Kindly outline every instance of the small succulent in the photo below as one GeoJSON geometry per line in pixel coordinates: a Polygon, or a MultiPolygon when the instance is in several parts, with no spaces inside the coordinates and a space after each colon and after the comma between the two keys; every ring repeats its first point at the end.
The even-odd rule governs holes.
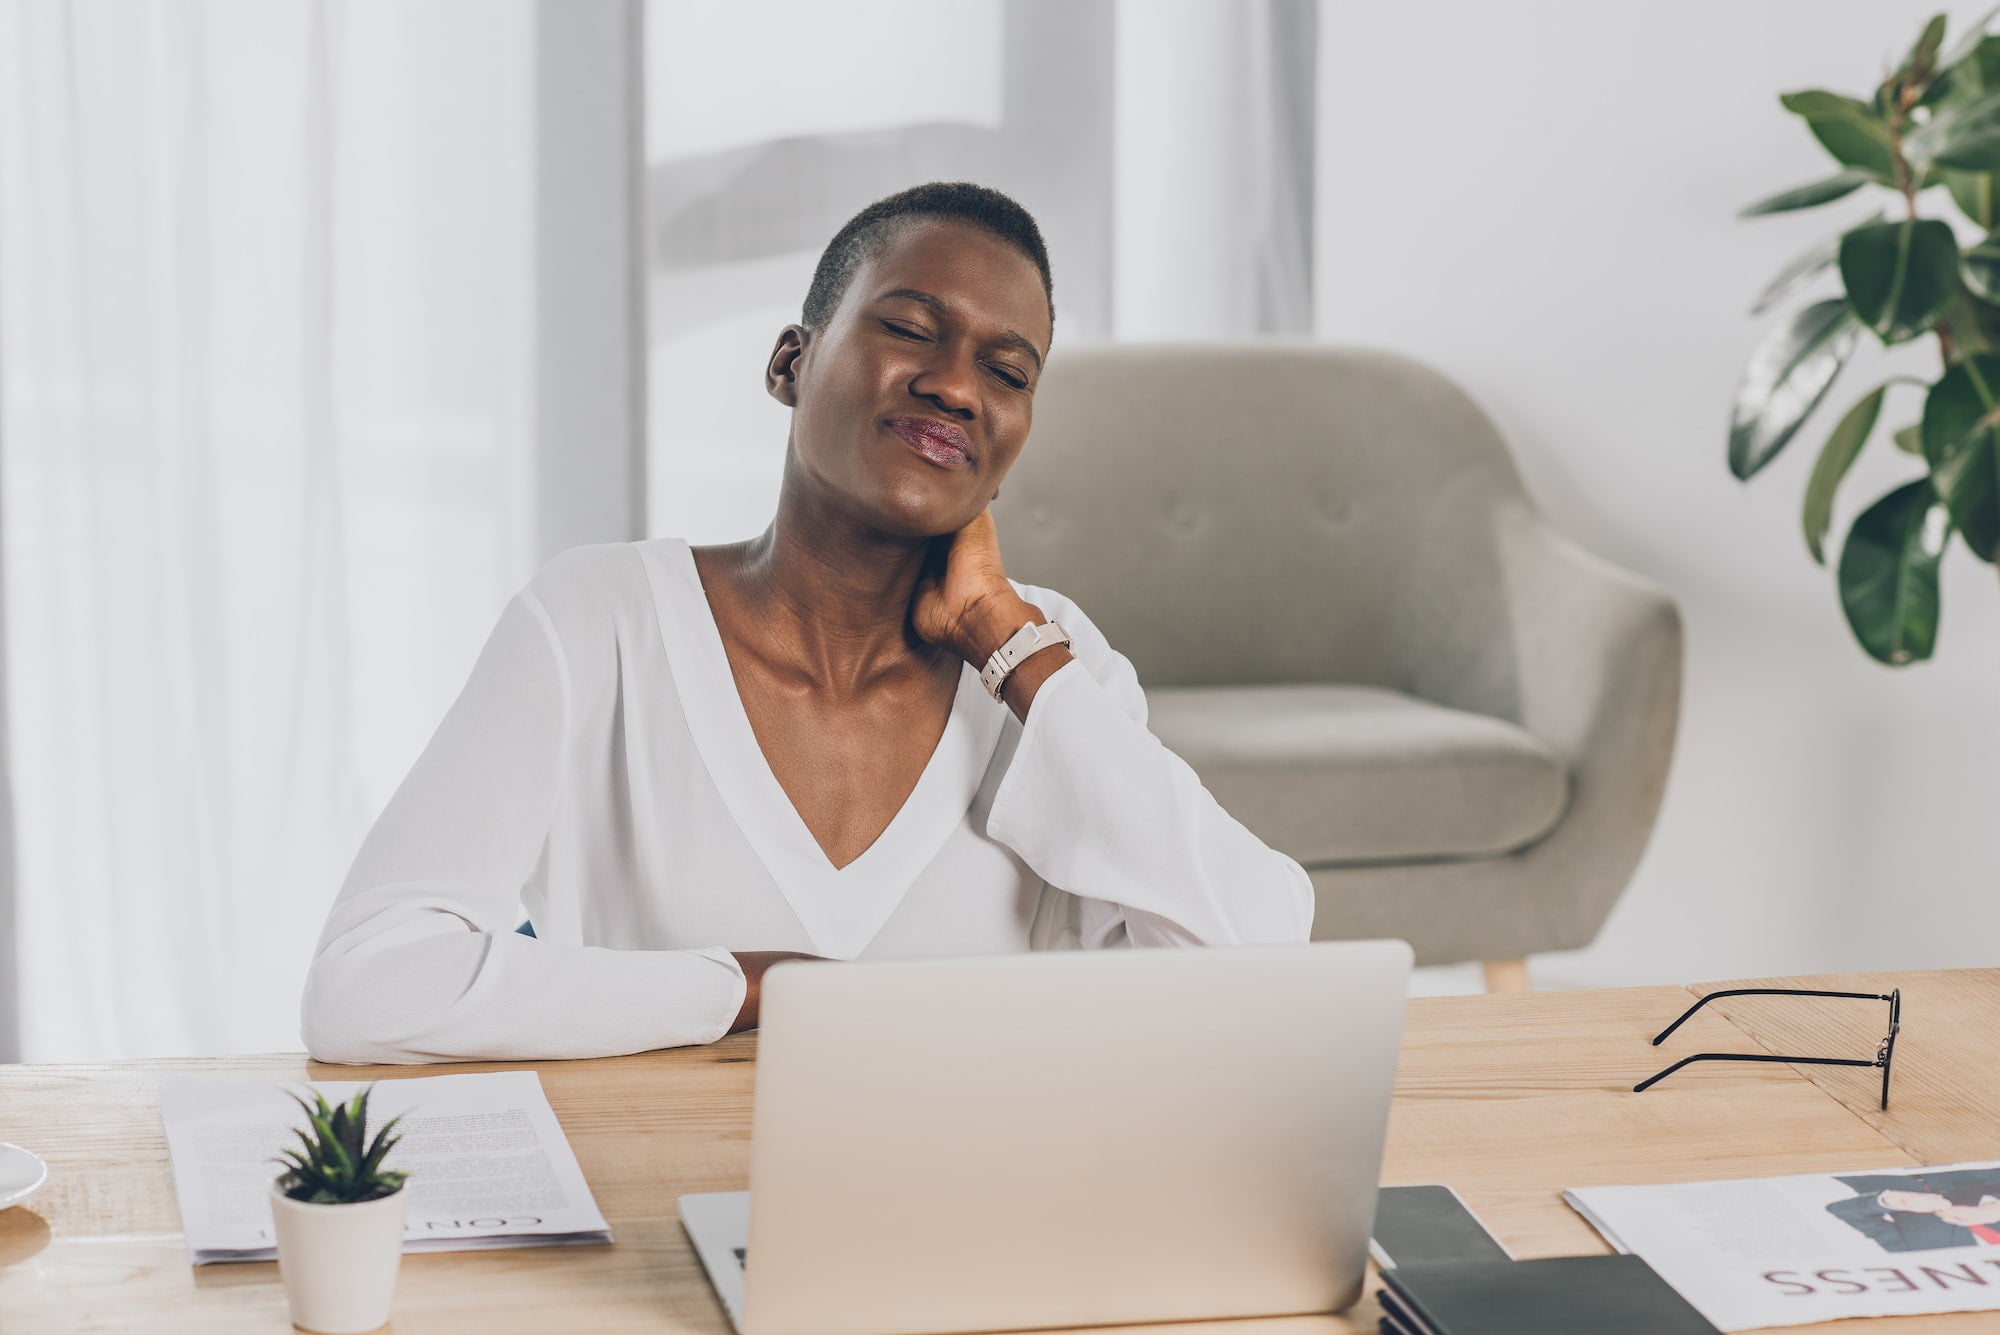
{"type": "Polygon", "coordinates": [[[390,1134],[401,1116],[394,1117],[378,1129],[371,1144],[367,1138],[367,1104],[372,1084],[344,1105],[330,1105],[320,1091],[312,1090],[315,1104],[291,1093],[310,1119],[314,1137],[294,1126],[304,1151],[287,1148],[276,1161],[288,1166],[278,1179],[279,1189],[290,1198],[308,1203],[329,1204],[359,1203],[390,1195],[402,1187],[409,1174],[380,1168],[385,1157],[401,1138],[390,1134]]]}

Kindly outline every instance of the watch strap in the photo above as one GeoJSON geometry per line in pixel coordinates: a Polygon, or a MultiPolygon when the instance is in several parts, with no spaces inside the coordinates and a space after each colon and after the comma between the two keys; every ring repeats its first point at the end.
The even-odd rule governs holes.
{"type": "Polygon", "coordinates": [[[1022,661],[1042,649],[1071,643],[1071,638],[1058,622],[1052,620],[1041,624],[1026,622],[1005,641],[989,658],[980,675],[981,683],[996,701],[1000,701],[1006,679],[1022,661]]]}

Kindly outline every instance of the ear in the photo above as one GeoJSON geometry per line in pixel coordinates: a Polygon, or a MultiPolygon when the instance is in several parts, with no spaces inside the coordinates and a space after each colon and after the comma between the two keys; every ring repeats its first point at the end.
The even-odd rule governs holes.
{"type": "Polygon", "coordinates": [[[766,368],[766,390],[771,396],[788,407],[797,407],[799,363],[811,338],[810,331],[799,325],[787,325],[779,334],[766,368]]]}

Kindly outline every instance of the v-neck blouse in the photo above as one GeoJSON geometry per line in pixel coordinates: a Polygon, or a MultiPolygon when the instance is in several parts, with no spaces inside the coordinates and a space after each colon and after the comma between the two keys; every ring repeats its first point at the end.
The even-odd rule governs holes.
{"type": "Polygon", "coordinates": [[[331,911],[308,978],[302,1009],[304,1041],[319,1060],[366,1063],[593,1057],[713,1040],[725,1034],[742,1002],[745,980],[730,951],[791,950],[842,959],[993,953],[1042,948],[1220,944],[1306,939],[1313,897],[1306,873],[1223,812],[1189,768],[1145,730],[1145,699],[1133,670],[1072,602],[1052,590],[1016,583],[1022,597],[1070,630],[1074,660],[1042,683],[1024,724],[987,696],[967,664],[940,741],[902,807],[860,858],[835,869],[773,774],[750,725],[687,543],[662,539],[577,549],[553,560],[508,604],[455,704],[366,839],[331,911]],[[524,906],[537,937],[513,931],[524,906]]]}

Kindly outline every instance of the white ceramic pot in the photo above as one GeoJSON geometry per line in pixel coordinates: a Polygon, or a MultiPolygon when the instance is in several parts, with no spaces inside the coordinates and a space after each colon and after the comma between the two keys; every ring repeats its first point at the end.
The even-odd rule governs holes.
{"type": "Polygon", "coordinates": [[[405,1229],[407,1187],[371,1201],[349,1204],[314,1204],[287,1198],[274,1182],[269,1190],[280,1266],[293,1324],[318,1335],[358,1335],[381,1328],[390,1318],[405,1229]]]}

